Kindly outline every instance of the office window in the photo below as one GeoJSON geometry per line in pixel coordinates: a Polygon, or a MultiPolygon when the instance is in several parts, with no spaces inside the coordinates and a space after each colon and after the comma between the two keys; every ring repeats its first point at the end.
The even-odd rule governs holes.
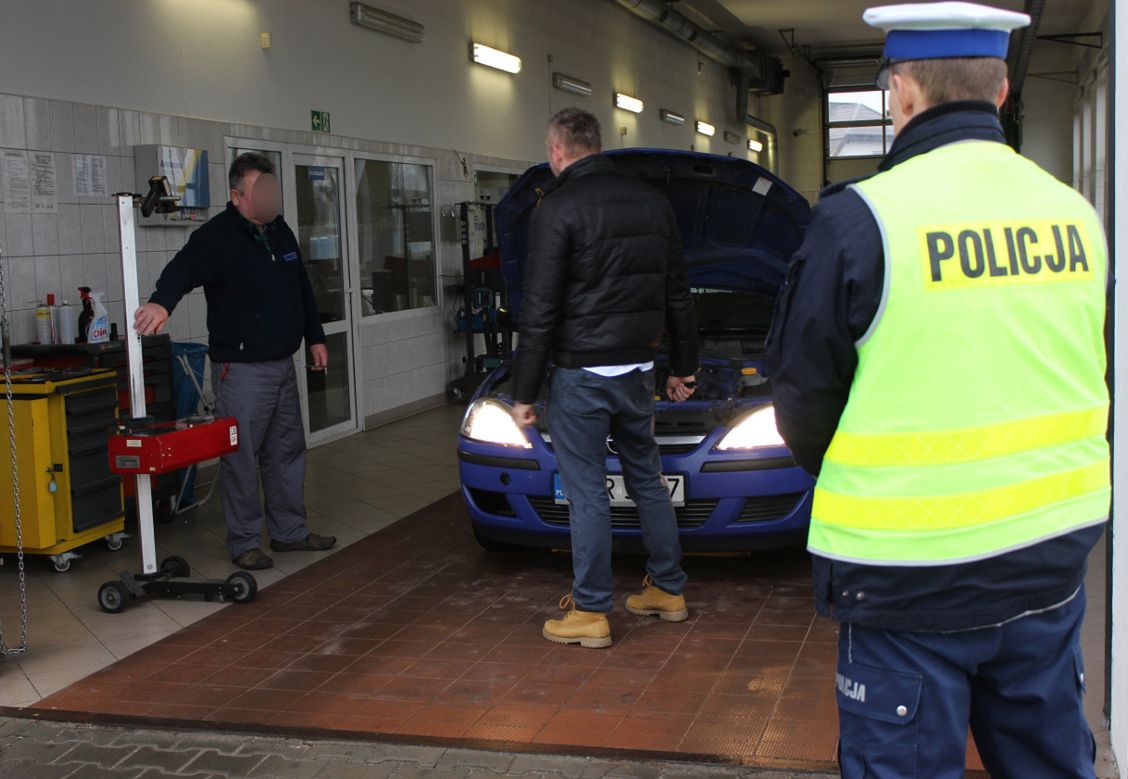
{"type": "Polygon", "coordinates": [[[876,89],[850,91],[832,91],[827,93],[826,117],[827,158],[832,159],[859,157],[883,156],[888,150],[893,138],[892,124],[888,117],[887,92],[876,89]]]}
{"type": "Polygon", "coordinates": [[[435,246],[433,228],[432,167],[420,164],[358,159],[356,163],[359,260],[362,314],[366,316],[395,311],[436,306],[435,246]]]}

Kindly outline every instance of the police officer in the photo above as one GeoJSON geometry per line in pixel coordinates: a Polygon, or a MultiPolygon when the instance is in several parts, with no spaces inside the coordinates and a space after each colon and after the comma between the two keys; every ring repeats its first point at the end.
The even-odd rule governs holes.
{"type": "Polygon", "coordinates": [[[1085,607],[1084,575],[1087,555],[1104,530],[1110,498],[1105,357],[1106,248],[1100,222],[1084,198],[1008,148],[996,113],[1009,90],[1004,62],[1010,30],[1029,24],[1028,16],[960,2],[871,7],[863,19],[887,33],[880,84],[887,89],[896,140],[874,177],[824,191],[779,299],[769,351],[779,429],[799,462],[817,477],[809,540],[819,612],[841,622],[837,677],[842,776],[962,778],[968,727],[991,777],[1092,777],[1095,746],[1083,710],[1083,673],[1079,638],[1085,607]]]}

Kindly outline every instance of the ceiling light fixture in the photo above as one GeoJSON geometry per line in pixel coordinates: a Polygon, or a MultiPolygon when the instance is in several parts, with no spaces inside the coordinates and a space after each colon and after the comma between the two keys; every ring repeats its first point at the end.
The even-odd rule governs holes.
{"type": "Polygon", "coordinates": [[[513,74],[520,73],[522,66],[522,62],[520,58],[512,54],[477,43],[472,43],[471,58],[474,63],[513,74]]]}
{"type": "Polygon", "coordinates": [[[622,93],[615,93],[615,104],[617,108],[637,114],[641,113],[644,107],[644,103],[641,99],[622,93]]]}
{"type": "Polygon", "coordinates": [[[593,91],[590,83],[581,80],[561,73],[554,73],[552,79],[553,87],[562,91],[586,97],[591,96],[593,91]]]}
{"type": "Polygon", "coordinates": [[[350,20],[353,24],[411,42],[416,43],[422,42],[425,30],[424,25],[402,16],[359,2],[352,2],[349,7],[350,13],[350,20]]]}
{"type": "Polygon", "coordinates": [[[762,151],[764,147],[763,143],[759,141],[751,138],[748,142],[748,148],[750,151],[758,153],[762,151]]]}
{"type": "Polygon", "coordinates": [[[684,125],[686,120],[685,116],[670,110],[664,109],[660,109],[660,119],[664,122],[678,126],[684,125]]]}
{"type": "Polygon", "coordinates": [[[697,133],[709,137],[713,137],[716,133],[716,127],[713,125],[701,120],[697,120],[695,126],[697,133]]]}

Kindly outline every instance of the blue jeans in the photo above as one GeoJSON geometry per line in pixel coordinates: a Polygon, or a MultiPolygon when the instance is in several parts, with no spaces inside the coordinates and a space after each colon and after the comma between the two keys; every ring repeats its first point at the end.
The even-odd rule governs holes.
{"type": "Polygon", "coordinates": [[[610,502],[607,485],[607,437],[613,437],[618,450],[627,491],[639,508],[644,544],[649,554],[647,569],[654,585],[671,594],[681,594],[687,578],[681,567],[681,551],[676,518],[667,488],[661,479],[661,462],[654,434],[654,371],[635,371],[618,377],[605,377],[584,370],[556,368],[553,373],[548,404],[548,422],[564,488],[569,501],[574,580],[573,595],[579,610],[608,613],[612,608],[612,539],[610,502]]]}
{"type": "Polygon", "coordinates": [[[1000,626],[953,633],[921,633],[880,631],[846,623],[841,626],[838,661],[837,696],[840,721],[840,766],[843,779],[963,779],[969,725],[985,766],[993,779],[1087,779],[1094,777],[1095,744],[1083,708],[1084,678],[1079,637],[1085,609],[1084,587],[1068,604],[1046,612],[1027,616],[1000,626]]]}

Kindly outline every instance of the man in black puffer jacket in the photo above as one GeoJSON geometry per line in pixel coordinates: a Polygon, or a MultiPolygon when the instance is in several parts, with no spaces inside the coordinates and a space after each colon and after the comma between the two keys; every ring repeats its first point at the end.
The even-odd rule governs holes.
{"type": "Polygon", "coordinates": [[[546,621],[542,635],[550,641],[592,647],[609,647],[612,638],[606,614],[612,609],[611,528],[606,466],[607,438],[615,439],[628,492],[638,506],[649,559],[643,592],[626,600],[629,612],[679,622],[689,616],[682,593],[685,582],[675,515],[661,471],[661,461],[653,433],[655,356],[664,330],[667,334],[671,375],[666,390],[671,400],[682,401],[691,396],[699,358],[694,311],[672,206],[656,189],[624,175],[602,154],[599,124],[593,115],[573,107],[557,113],[549,123],[545,149],[558,186],[536,207],[531,220],[518,343],[513,368],[514,415],[519,425],[530,426],[550,356],[555,363],[548,402],[549,426],[569,504],[574,574],[573,594],[563,599],[564,619],[546,621]]]}

